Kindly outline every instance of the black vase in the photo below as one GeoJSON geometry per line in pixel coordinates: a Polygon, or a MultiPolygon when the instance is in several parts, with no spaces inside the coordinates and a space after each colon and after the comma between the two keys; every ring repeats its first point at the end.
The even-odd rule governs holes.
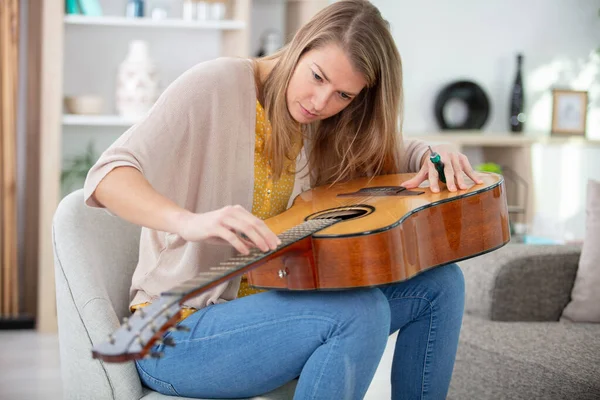
{"type": "Polygon", "coordinates": [[[510,116],[510,128],[512,132],[522,132],[526,118],[524,111],[524,94],[522,74],[522,62],[523,58],[522,54],[517,54],[517,68],[515,80],[512,89],[511,93],[510,116]]]}

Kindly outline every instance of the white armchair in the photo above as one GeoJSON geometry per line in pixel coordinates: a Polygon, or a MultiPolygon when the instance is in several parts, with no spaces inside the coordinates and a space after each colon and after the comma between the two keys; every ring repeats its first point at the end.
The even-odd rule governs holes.
{"type": "MultiPolygon", "coordinates": [[[[90,208],[84,205],[82,189],[65,196],[58,206],[53,221],[53,232],[60,355],[64,399],[102,400],[163,399],[175,398],[154,392],[142,386],[133,362],[118,364],[107,363],[91,358],[91,350],[94,344],[105,341],[109,334],[118,328],[123,317],[128,315],[129,287],[138,256],[140,228],[102,210],[90,208]]],[[[297,381],[295,380],[269,393],[254,399],[277,400],[292,399],[297,381]]]]}

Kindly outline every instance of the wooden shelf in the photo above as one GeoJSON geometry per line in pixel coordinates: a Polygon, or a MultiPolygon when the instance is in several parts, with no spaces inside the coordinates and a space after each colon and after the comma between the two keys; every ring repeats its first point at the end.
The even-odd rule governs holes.
{"type": "Polygon", "coordinates": [[[457,132],[425,134],[405,134],[405,138],[418,139],[428,142],[443,143],[450,143],[462,146],[506,147],[517,147],[528,146],[534,144],[570,144],[593,145],[600,145],[600,139],[589,139],[578,137],[564,137],[548,136],[548,133],[541,133],[534,135],[522,135],[512,134],[508,132],[491,133],[455,131],[457,132]]]}
{"type": "Polygon", "coordinates": [[[115,16],[92,17],[79,15],[67,15],[63,18],[66,25],[78,25],[124,27],[139,27],[162,28],[202,29],[223,30],[240,30],[245,28],[247,24],[243,21],[231,20],[188,21],[181,19],[173,19],[155,20],[148,18],[130,18],[115,16]]]}
{"type": "Polygon", "coordinates": [[[108,126],[127,127],[136,123],[138,119],[127,118],[116,115],[84,115],[64,114],[62,120],[62,124],[69,126],[108,126]]]}

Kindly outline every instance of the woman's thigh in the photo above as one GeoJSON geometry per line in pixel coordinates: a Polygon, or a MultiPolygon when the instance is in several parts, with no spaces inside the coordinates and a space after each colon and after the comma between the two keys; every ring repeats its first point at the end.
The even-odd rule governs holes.
{"type": "Polygon", "coordinates": [[[391,318],[390,335],[421,317],[434,309],[439,311],[439,319],[454,321],[453,326],[461,323],[464,306],[465,290],[464,278],[460,267],[456,264],[449,264],[427,270],[408,280],[390,285],[379,287],[388,300],[391,310],[391,318]]]}
{"type": "MultiPolygon", "coordinates": [[[[225,303],[209,306],[193,314],[181,323],[189,328],[189,332],[177,331],[166,334],[176,342],[175,348],[159,346],[153,350],[165,352],[162,359],[149,359],[138,362],[138,369],[144,382],[153,389],[172,394],[214,396],[249,396],[270,391],[299,376],[308,360],[319,347],[335,336],[340,338],[336,343],[336,354],[370,354],[369,336],[384,336],[389,329],[389,308],[386,297],[377,289],[362,289],[349,291],[329,292],[296,292],[272,291],[256,294],[225,303]]],[[[373,348],[373,354],[380,350],[373,348]]]]}

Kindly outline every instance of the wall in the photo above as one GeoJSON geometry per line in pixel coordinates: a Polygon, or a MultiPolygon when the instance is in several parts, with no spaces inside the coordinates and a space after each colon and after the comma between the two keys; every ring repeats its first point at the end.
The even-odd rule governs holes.
{"type": "MultiPolygon", "coordinates": [[[[600,46],[600,0],[494,0],[490,1],[456,0],[449,2],[438,0],[372,0],[392,26],[392,31],[403,60],[405,96],[404,132],[411,137],[435,132],[437,128],[433,115],[433,105],[438,92],[446,83],[464,78],[476,81],[484,88],[490,98],[492,111],[482,134],[506,134],[510,91],[514,77],[517,52],[523,52],[527,121],[525,135],[548,135],[551,121],[551,88],[558,87],[588,90],[590,94],[590,107],[588,111],[588,137],[600,139],[600,78],[598,57],[591,57],[592,51],[600,46]]],[[[146,32],[136,29],[69,26],[66,33],[65,93],[97,92],[108,98],[107,113],[113,112],[114,77],[118,63],[125,57],[128,41],[142,35],[151,41],[151,49],[166,85],[193,63],[218,56],[219,42],[212,32],[159,30],[146,32]]],[[[585,202],[585,187],[588,178],[600,179],[600,145],[535,145],[532,151],[535,185],[533,189],[538,214],[531,232],[561,239],[580,239],[584,236],[585,202]]],[[[283,29],[284,9],[281,0],[254,0],[252,19],[251,53],[257,52],[260,34],[267,28],[283,29]]],[[[90,140],[94,140],[99,150],[109,145],[124,129],[66,127],[63,148],[66,158],[81,151],[90,140]]],[[[120,14],[125,0],[102,0],[107,14],[120,14]]],[[[180,0],[173,0],[173,14],[180,13],[180,0]]]]}
{"type": "MultiPolygon", "coordinates": [[[[523,52],[527,121],[525,134],[548,136],[551,124],[551,88],[558,87],[589,91],[590,99],[587,122],[589,138],[600,139],[600,88],[599,57],[591,53],[600,46],[600,1],[594,0],[496,0],[492,1],[462,0],[445,1],[437,0],[372,0],[389,22],[403,61],[405,97],[404,131],[408,135],[421,135],[438,131],[432,111],[436,96],[443,86],[454,80],[471,79],[481,85],[490,97],[492,112],[482,134],[501,134],[508,130],[509,95],[515,72],[517,52],[523,52]]],[[[585,189],[588,178],[600,179],[600,145],[535,145],[532,151],[537,215],[531,232],[559,239],[581,239],[584,235],[585,207],[585,189]]]]}

